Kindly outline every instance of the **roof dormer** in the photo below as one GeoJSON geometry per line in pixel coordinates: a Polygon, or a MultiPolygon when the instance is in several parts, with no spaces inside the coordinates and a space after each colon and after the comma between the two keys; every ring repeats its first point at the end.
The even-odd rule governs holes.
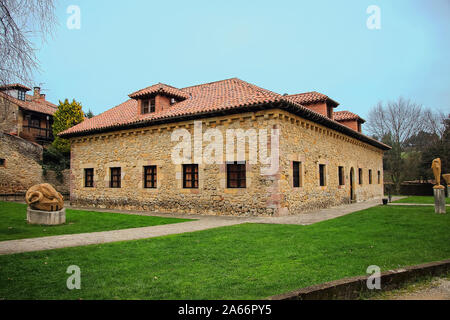
{"type": "Polygon", "coordinates": [[[325,95],[318,92],[313,91],[313,92],[302,93],[298,94],[288,95],[286,96],[294,101],[304,106],[333,120],[334,118],[334,110],[339,104],[339,103],[325,95]]]}
{"type": "Polygon", "coordinates": [[[21,84],[15,83],[17,84],[13,84],[5,85],[0,87],[0,91],[4,92],[10,96],[19,100],[24,101],[26,100],[26,92],[31,90],[31,89],[21,84]]]}
{"type": "Polygon", "coordinates": [[[362,131],[362,124],[366,122],[366,121],[356,114],[353,113],[349,111],[339,111],[334,113],[336,121],[356,131],[361,133],[362,131]]]}
{"type": "Polygon", "coordinates": [[[154,85],[140,90],[133,93],[128,96],[131,98],[137,100],[138,104],[138,111],[140,115],[144,114],[157,113],[165,110],[169,108],[174,104],[178,102],[182,101],[190,97],[188,93],[176,88],[162,83],[159,83],[154,85]]]}

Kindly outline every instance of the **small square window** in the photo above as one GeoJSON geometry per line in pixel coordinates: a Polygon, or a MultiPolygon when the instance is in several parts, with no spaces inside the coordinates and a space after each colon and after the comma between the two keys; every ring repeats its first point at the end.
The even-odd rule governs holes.
{"type": "Polygon", "coordinates": [[[91,188],[94,187],[94,169],[92,168],[86,168],[85,170],[84,168],[85,178],[85,182],[84,186],[87,188],[91,188]]]}
{"type": "Polygon", "coordinates": [[[142,114],[152,113],[155,112],[155,100],[154,98],[152,99],[142,100],[142,114]]]}
{"type": "Polygon", "coordinates": [[[19,90],[18,93],[18,99],[24,101],[25,101],[26,93],[25,91],[21,90],[19,90]]]}
{"type": "Polygon", "coordinates": [[[6,160],[4,158],[0,158],[0,167],[5,167],[6,165],[6,160]]]}
{"type": "Polygon", "coordinates": [[[246,167],[245,163],[241,163],[235,162],[233,163],[227,163],[227,188],[246,188],[246,167]]]}
{"type": "Polygon", "coordinates": [[[320,186],[326,186],[326,166],[324,164],[320,164],[319,167],[319,180],[320,186]]]}
{"type": "Polygon", "coordinates": [[[343,166],[339,166],[338,169],[339,185],[341,186],[345,184],[344,177],[344,168],[343,166]]]}
{"type": "Polygon", "coordinates": [[[183,167],[183,188],[191,189],[195,189],[198,188],[199,179],[198,172],[198,164],[184,164],[183,167]]]}
{"type": "Polygon", "coordinates": [[[110,188],[121,188],[121,169],[120,167],[116,167],[114,168],[110,168],[110,188]]]}

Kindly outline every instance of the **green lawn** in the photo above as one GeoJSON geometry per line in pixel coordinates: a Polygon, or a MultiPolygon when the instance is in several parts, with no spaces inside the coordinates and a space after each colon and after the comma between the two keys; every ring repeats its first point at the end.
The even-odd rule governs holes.
{"type": "Polygon", "coordinates": [[[166,218],[123,214],[76,210],[66,209],[66,224],[59,226],[47,226],[31,225],[26,222],[26,204],[7,202],[0,202],[0,241],[16,239],[31,238],[56,235],[81,233],[123,229],[175,223],[189,221],[186,219],[166,218]]]}
{"type": "MultiPolygon", "coordinates": [[[[424,204],[434,204],[434,197],[432,196],[411,196],[406,198],[395,201],[392,202],[397,203],[405,203],[424,204]]],[[[446,198],[446,204],[450,204],[450,198],[446,198]]]]}
{"type": "Polygon", "coordinates": [[[385,270],[450,258],[450,215],[435,215],[432,207],[380,206],[309,226],[257,224],[246,224],[149,239],[12,255],[0,256],[0,299],[220,299],[258,299],[319,283],[356,275],[364,275],[368,266],[377,265],[385,270]],[[81,290],[69,291],[66,287],[67,276],[66,271],[69,265],[78,265],[81,269],[81,290]]]}

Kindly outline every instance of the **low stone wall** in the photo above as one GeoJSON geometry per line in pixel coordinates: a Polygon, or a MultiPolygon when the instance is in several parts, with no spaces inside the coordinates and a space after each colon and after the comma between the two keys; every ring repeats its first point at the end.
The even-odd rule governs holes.
{"type": "Polygon", "coordinates": [[[48,171],[44,176],[41,164],[43,151],[43,147],[40,145],[10,134],[0,132],[0,159],[5,159],[4,166],[0,166],[0,195],[8,195],[23,194],[33,185],[44,183],[51,183],[59,193],[65,194],[69,194],[70,170],[65,170],[62,172],[63,178],[61,182],[57,177],[56,172],[48,171]]]}
{"type": "MultiPolygon", "coordinates": [[[[356,276],[358,277],[347,278],[312,286],[287,293],[274,296],[267,298],[270,300],[325,300],[340,299],[345,300],[358,299],[363,293],[375,291],[367,288],[367,280],[369,276],[356,276]]],[[[429,276],[437,276],[450,272],[450,260],[428,263],[380,273],[381,275],[381,291],[390,290],[398,288],[407,282],[419,278],[429,276]]]]}
{"type": "Polygon", "coordinates": [[[35,143],[28,141],[16,136],[0,132],[0,158],[5,160],[4,166],[0,167],[0,193],[5,194],[9,194],[25,192],[30,187],[43,181],[42,168],[39,162],[42,160],[43,147],[35,143]]]}

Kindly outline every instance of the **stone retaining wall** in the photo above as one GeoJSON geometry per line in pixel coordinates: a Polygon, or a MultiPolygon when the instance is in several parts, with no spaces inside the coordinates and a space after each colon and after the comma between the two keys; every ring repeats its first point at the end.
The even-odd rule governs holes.
{"type": "MultiPolygon", "coordinates": [[[[367,288],[367,280],[369,276],[359,276],[357,277],[347,278],[330,282],[324,283],[283,294],[274,296],[267,298],[270,300],[320,300],[343,299],[347,300],[360,298],[363,293],[374,291],[367,288]]],[[[390,271],[382,272],[380,277],[381,289],[383,291],[395,289],[400,287],[407,282],[423,277],[432,276],[438,276],[450,272],[450,260],[443,261],[435,262],[418,265],[390,271]]]]}

